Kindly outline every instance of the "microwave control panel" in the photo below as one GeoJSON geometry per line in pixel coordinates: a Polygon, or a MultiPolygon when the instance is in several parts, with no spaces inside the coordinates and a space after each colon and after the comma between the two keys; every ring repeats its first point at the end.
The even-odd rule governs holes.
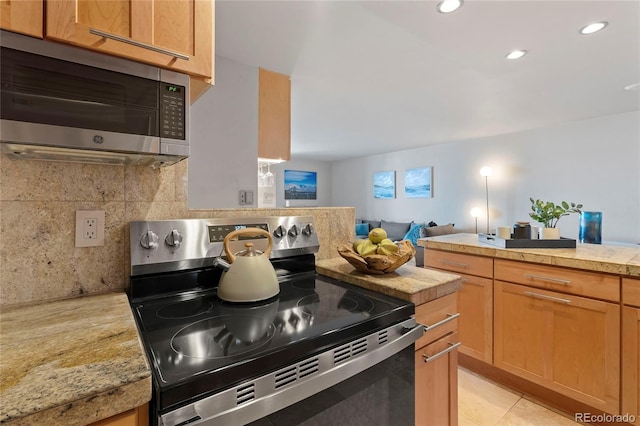
{"type": "Polygon", "coordinates": [[[161,94],[160,98],[161,104],[161,132],[160,136],[165,138],[185,140],[185,87],[180,85],[172,84],[161,82],[161,94]]]}

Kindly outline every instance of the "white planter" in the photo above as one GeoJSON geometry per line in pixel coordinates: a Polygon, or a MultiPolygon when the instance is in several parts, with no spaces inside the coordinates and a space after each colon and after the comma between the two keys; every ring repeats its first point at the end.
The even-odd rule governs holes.
{"type": "Polygon", "coordinates": [[[541,231],[541,239],[560,239],[560,233],[559,228],[542,228],[541,231]]]}

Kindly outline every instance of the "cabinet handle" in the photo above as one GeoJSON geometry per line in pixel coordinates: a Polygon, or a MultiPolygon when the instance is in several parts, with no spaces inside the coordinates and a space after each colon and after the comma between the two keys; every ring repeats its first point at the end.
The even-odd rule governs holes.
{"type": "Polygon", "coordinates": [[[527,291],[525,291],[524,294],[531,296],[535,298],[539,298],[558,302],[568,304],[572,302],[568,299],[559,298],[545,295],[527,291]]]}
{"type": "Polygon", "coordinates": [[[440,260],[440,261],[442,264],[460,267],[463,268],[468,268],[469,265],[467,263],[463,263],[452,261],[441,259],[440,260]]]}
{"type": "Polygon", "coordinates": [[[430,325],[424,325],[424,332],[426,332],[438,327],[459,317],[461,313],[451,314],[447,313],[446,316],[448,316],[444,319],[434,324],[430,325]]]}
{"type": "Polygon", "coordinates": [[[428,363],[454,350],[460,346],[462,342],[458,342],[454,344],[452,343],[448,343],[449,347],[438,353],[434,355],[430,356],[423,354],[424,362],[428,363]]]}
{"type": "Polygon", "coordinates": [[[538,280],[545,281],[567,285],[568,285],[572,282],[569,280],[550,277],[541,276],[529,274],[523,274],[524,276],[533,280],[538,280]]]}
{"type": "Polygon", "coordinates": [[[189,60],[189,56],[176,52],[166,49],[158,47],[114,34],[113,34],[96,29],[90,27],[89,31],[91,34],[99,36],[132,45],[163,54],[187,61],[189,60]]]}

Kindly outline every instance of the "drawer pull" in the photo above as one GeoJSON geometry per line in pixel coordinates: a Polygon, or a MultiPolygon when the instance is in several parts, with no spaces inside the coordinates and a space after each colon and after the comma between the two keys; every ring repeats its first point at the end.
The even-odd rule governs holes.
{"type": "Polygon", "coordinates": [[[568,299],[559,298],[536,293],[527,291],[525,291],[524,294],[537,298],[568,304],[572,302],[568,299]]]}
{"type": "Polygon", "coordinates": [[[459,317],[461,313],[451,314],[447,313],[446,316],[448,316],[444,319],[434,324],[430,325],[424,325],[424,332],[426,332],[438,327],[459,317]]]}
{"type": "Polygon", "coordinates": [[[531,279],[532,280],[538,280],[545,281],[567,285],[568,285],[572,282],[569,280],[550,277],[547,277],[529,274],[522,274],[526,277],[531,279]]]}
{"type": "Polygon", "coordinates": [[[145,43],[140,42],[135,40],[99,30],[98,29],[90,28],[89,31],[91,34],[99,36],[132,45],[156,52],[187,61],[189,60],[189,56],[180,53],[165,49],[145,43]]]}
{"type": "Polygon", "coordinates": [[[463,263],[447,260],[443,259],[439,259],[442,264],[459,267],[464,268],[468,268],[469,265],[467,263],[463,263]]]}
{"type": "Polygon", "coordinates": [[[436,359],[441,357],[446,354],[454,350],[460,346],[461,344],[462,343],[458,342],[454,344],[452,343],[448,343],[449,347],[438,353],[434,355],[430,356],[423,354],[424,362],[428,363],[436,359]]]}

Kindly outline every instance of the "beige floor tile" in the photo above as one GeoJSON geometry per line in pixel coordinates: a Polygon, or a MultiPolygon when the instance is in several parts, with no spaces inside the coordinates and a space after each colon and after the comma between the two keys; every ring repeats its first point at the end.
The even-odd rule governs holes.
{"type": "Polygon", "coordinates": [[[579,424],[562,415],[552,411],[525,398],[521,398],[496,424],[496,426],[574,426],[579,424]]]}
{"type": "Polygon", "coordinates": [[[510,390],[497,385],[464,369],[459,368],[458,406],[459,426],[472,425],[479,425],[483,426],[494,425],[518,402],[522,395],[510,390]]]}

